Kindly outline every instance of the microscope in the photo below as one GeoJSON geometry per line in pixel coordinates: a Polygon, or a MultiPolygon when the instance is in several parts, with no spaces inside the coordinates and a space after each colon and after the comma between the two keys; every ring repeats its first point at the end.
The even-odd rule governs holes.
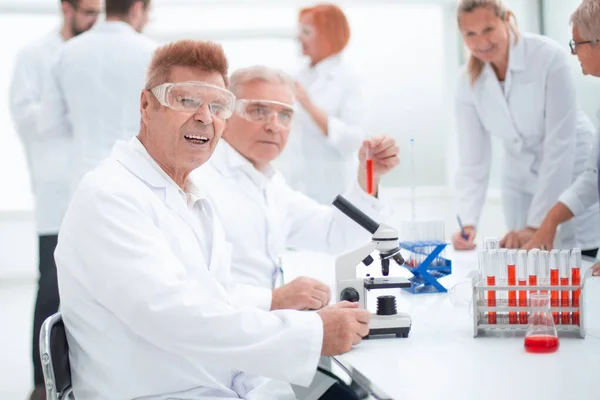
{"type": "MultiPolygon", "coordinates": [[[[387,225],[378,223],[362,212],[342,196],[338,195],[333,202],[334,206],[373,235],[371,241],[356,249],[338,257],[335,265],[337,301],[343,301],[358,302],[363,309],[367,309],[367,291],[377,289],[410,288],[411,284],[407,279],[388,277],[391,259],[400,266],[404,265],[404,260],[400,253],[398,234],[395,229],[387,225]],[[368,277],[364,278],[356,278],[356,266],[362,262],[367,266],[374,262],[371,253],[376,250],[379,252],[383,278],[368,277]]],[[[394,335],[398,337],[408,337],[411,327],[411,317],[406,313],[398,313],[396,309],[396,299],[394,295],[377,296],[377,313],[371,315],[369,335],[365,338],[384,335],[394,335]]]]}

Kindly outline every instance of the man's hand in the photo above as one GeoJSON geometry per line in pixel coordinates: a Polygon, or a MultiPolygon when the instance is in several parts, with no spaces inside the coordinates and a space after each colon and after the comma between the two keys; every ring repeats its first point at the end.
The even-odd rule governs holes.
{"type": "Polygon", "coordinates": [[[547,250],[552,250],[556,233],[556,229],[552,227],[548,227],[542,226],[533,234],[525,244],[523,248],[527,250],[530,250],[534,248],[539,248],[541,249],[544,245],[547,250]]]}
{"type": "Polygon", "coordinates": [[[306,90],[302,84],[296,81],[295,84],[296,91],[295,96],[298,101],[305,109],[309,107],[312,104],[309,96],[306,90]]]}
{"type": "Polygon", "coordinates": [[[325,284],[312,278],[304,277],[300,277],[279,288],[273,290],[272,299],[271,310],[288,309],[301,310],[305,310],[309,309],[314,310],[320,309],[328,304],[330,300],[330,288],[325,284]]]}
{"type": "Polygon", "coordinates": [[[476,228],[473,226],[464,226],[464,231],[467,236],[467,240],[462,236],[462,232],[455,233],[452,237],[452,241],[453,245],[456,250],[470,250],[475,249],[476,245],[475,242],[476,228]]]}
{"type": "Polygon", "coordinates": [[[373,162],[373,182],[374,188],[378,187],[381,176],[385,175],[399,164],[399,149],[394,139],[388,136],[379,135],[368,140],[364,140],[359,151],[359,162],[358,181],[362,189],[365,191],[367,190],[366,181],[366,157],[367,149],[370,150],[370,155],[373,162]]]}
{"type": "Polygon", "coordinates": [[[327,307],[317,312],[323,322],[323,341],[321,355],[326,356],[333,356],[345,353],[351,350],[353,345],[360,343],[363,337],[369,334],[369,327],[370,313],[366,310],[358,308],[359,304],[344,301],[327,307]]]}
{"type": "Polygon", "coordinates": [[[592,267],[592,276],[600,276],[600,262],[596,262],[592,267]]]}
{"type": "Polygon", "coordinates": [[[498,243],[501,248],[514,249],[519,249],[524,247],[526,243],[528,243],[534,235],[538,229],[527,227],[520,230],[514,230],[506,234],[504,238],[498,243]]]}

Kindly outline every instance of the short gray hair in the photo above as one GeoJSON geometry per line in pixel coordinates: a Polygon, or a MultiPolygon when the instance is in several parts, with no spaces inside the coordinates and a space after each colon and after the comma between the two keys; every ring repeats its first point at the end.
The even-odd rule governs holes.
{"type": "Polygon", "coordinates": [[[600,0],[584,0],[574,12],[571,16],[570,21],[578,30],[581,36],[585,40],[600,40],[600,0]]]}
{"type": "Polygon", "coordinates": [[[265,82],[273,84],[279,84],[288,86],[291,92],[295,96],[296,91],[295,88],[295,83],[292,77],[288,74],[280,70],[260,65],[256,66],[248,67],[236,70],[231,76],[229,90],[237,96],[241,86],[254,81],[265,82]]]}

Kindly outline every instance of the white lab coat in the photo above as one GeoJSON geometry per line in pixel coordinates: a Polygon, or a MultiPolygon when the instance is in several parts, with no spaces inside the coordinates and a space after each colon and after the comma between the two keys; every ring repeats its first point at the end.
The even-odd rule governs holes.
{"type": "Polygon", "coordinates": [[[55,30],[39,40],[22,49],[17,56],[10,88],[9,99],[10,110],[15,127],[23,145],[29,169],[35,208],[36,226],[39,235],[57,234],[68,203],[69,195],[68,166],[70,139],[66,137],[48,138],[38,135],[43,86],[50,74],[50,68],[59,50],[65,42],[59,31],[55,30]]]}
{"type": "MultiPolygon", "coordinates": [[[[593,149],[589,152],[585,170],[569,188],[561,194],[559,201],[566,205],[575,216],[582,215],[588,208],[593,206],[598,203],[599,199],[598,184],[598,169],[599,153],[598,138],[597,136],[593,149]]],[[[596,115],[600,121],[600,109],[596,115]]]]}
{"type": "Polygon", "coordinates": [[[357,77],[347,66],[340,55],[334,55],[318,63],[314,68],[306,67],[295,77],[305,88],[312,102],[328,115],[328,136],[325,136],[309,114],[299,104],[287,149],[282,153],[281,167],[291,187],[305,194],[323,204],[330,204],[337,195],[344,192],[355,178],[358,164],[356,155],[363,141],[368,136],[364,124],[367,105],[357,77]]]}
{"type": "Polygon", "coordinates": [[[112,147],[116,141],[128,139],[133,134],[139,131],[141,115],[139,109],[140,96],[145,84],[146,72],[157,44],[138,33],[127,23],[118,21],[102,22],[98,23],[91,29],[66,43],[52,68],[52,77],[45,88],[40,129],[40,135],[47,138],[71,137],[73,142],[73,154],[70,170],[71,192],[75,189],[81,177],[109,155],[112,147]]]}
{"type": "MultiPolygon", "coordinates": [[[[547,212],[558,200],[560,194],[568,188],[584,170],[587,157],[593,144],[594,130],[592,123],[578,107],[573,79],[566,52],[552,40],[535,34],[524,33],[519,41],[510,48],[509,63],[503,91],[490,63],[486,64],[480,76],[472,87],[467,73],[463,71],[457,92],[456,113],[458,128],[459,163],[457,181],[459,212],[465,224],[477,224],[485,199],[488,183],[491,158],[491,135],[502,141],[504,152],[501,180],[503,207],[508,229],[519,229],[526,226],[539,227],[547,212]]],[[[578,217],[562,225],[557,236],[560,245],[567,248],[577,246],[586,249],[598,247],[600,235],[600,217],[597,206],[590,206],[578,217]]]]}
{"type": "Polygon", "coordinates": [[[232,300],[231,292],[242,290],[232,283],[230,272],[230,246],[203,190],[190,181],[184,193],[150,157],[136,137],[129,142],[117,142],[111,157],[85,176],[74,195],[60,231],[56,257],[62,311],[70,347],[70,357],[75,395],[77,399],[224,399],[293,399],[293,393],[289,384],[257,376],[263,376],[308,386],[314,375],[322,344],[322,321],[316,313],[287,310],[270,312],[232,300]]]}
{"type": "MultiPolygon", "coordinates": [[[[290,188],[281,174],[271,167],[266,174],[259,171],[229,144],[223,140],[218,145],[210,160],[192,173],[194,180],[201,181],[218,216],[225,228],[227,239],[233,246],[232,273],[236,282],[272,289],[281,281],[279,257],[288,247],[299,249],[335,253],[341,253],[369,241],[371,234],[332,206],[322,205],[301,193],[290,188]]],[[[359,186],[355,175],[353,182],[343,195],[350,201],[377,221],[381,221],[381,213],[389,212],[380,201],[364,192],[359,186]]]]}

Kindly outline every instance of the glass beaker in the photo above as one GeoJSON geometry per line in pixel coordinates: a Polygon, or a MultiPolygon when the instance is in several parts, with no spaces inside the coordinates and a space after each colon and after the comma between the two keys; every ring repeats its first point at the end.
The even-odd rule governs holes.
{"type": "Polygon", "coordinates": [[[530,300],[531,312],[529,318],[529,324],[524,342],[524,346],[526,351],[534,353],[550,353],[556,351],[559,346],[559,341],[556,328],[553,319],[550,307],[550,293],[547,292],[543,293],[530,293],[530,300]]]}

